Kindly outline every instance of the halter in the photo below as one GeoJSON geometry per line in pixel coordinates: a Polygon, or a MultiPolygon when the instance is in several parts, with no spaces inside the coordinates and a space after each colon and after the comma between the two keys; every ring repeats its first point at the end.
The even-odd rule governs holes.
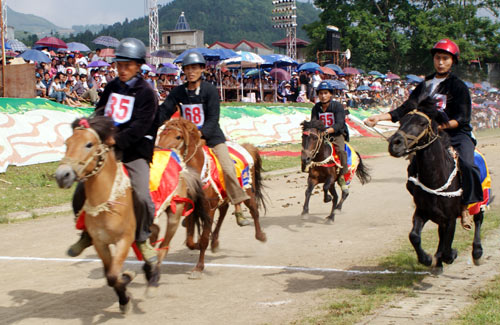
{"type": "Polygon", "coordinates": [[[312,160],[316,157],[317,153],[318,155],[319,150],[325,141],[330,147],[331,152],[333,153],[333,149],[332,144],[328,139],[326,136],[326,132],[325,131],[321,132],[319,136],[309,131],[304,131],[303,134],[307,136],[313,135],[319,138],[320,140],[318,141],[314,151],[311,157],[311,161],[305,168],[306,172],[307,171],[312,167],[321,166],[323,166],[329,163],[329,162],[333,162],[338,166],[332,154],[329,155],[322,161],[317,162],[312,160]]]}
{"type": "MultiPolygon", "coordinates": [[[[183,155],[182,156],[185,163],[189,162],[194,156],[198,150],[201,145],[202,141],[199,141],[196,145],[194,149],[192,154],[188,157],[187,157],[189,146],[189,141],[184,142],[184,138],[174,149],[179,152],[180,152],[182,148],[185,144],[186,148],[186,150],[185,150],[183,155]]],[[[174,127],[170,127],[167,129],[171,130],[175,130],[180,132],[181,134],[184,131],[179,128],[174,127]]],[[[167,149],[160,146],[156,146],[156,148],[163,149],[167,149]]],[[[165,129],[162,133],[166,131],[165,129]]]]}
{"type": "Polygon", "coordinates": [[[419,115],[423,117],[427,120],[428,124],[426,128],[417,136],[411,135],[399,129],[396,133],[402,136],[405,142],[406,149],[405,154],[409,154],[416,151],[423,149],[427,147],[439,138],[439,135],[435,133],[432,127],[432,120],[425,114],[418,111],[414,110],[408,113],[410,115],[419,115]],[[413,147],[412,146],[418,143],[421,138],[429,134],[432,138],[428,142],[422,145],[413,147]],[[410,144],[407,140],[411,140],[410,144]]]}
{"type": "Polygon", "coordinates": [[[91,156],[83,161],[77,161],[69,157],[65,157],[61,160],[61,164],[65,164],[71,167],[75,173],[78,181],[84,182],[101,171],[104,165],[105,159],[105,155],[111,148],[107,145],[102,143],[99,136],[96,131],[89,127],[81,126],[75,128],[75,130],[84,130],[89,132],[93,134],[96,138],[98,142],[97,148],[91,156]],[[96,166],[94,168],[90,173],[84,175],[83,173],[89,164],[97,158],[96,166]]]}
{"type": "Polygon", "coordinates": [[[320,134],[318,135],[309,131],[303,131],[303,135],[307,136],[311,136],[312,135],[318,138],[319,139],[316,143],[316,146],[311,155],[311,160],[313,160],[316,156],[318,153],[320,148],[323,143],[325,136],[325,132],[320,132],[320,134]]]}

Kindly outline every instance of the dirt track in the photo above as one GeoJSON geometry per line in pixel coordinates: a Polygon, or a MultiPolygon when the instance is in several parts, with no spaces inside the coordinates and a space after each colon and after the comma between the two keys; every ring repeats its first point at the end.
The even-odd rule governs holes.
{"type": "MultiPolygon", "coordinates": [[[[383,157],[365,161],[372,168],[373,182],[363,187],[356,180],[351,188],[351,194],[333,225],[323,225],[323,219],[329,212],[331,206],[321,202],[321,195],[313,195],[310,207],[311,216],[307,221],[300,218],[305,186],[305,175],[297,173],[274,177],[266,182],[270,199],[268,213],[261,219],[269,241],[265,244],[255,241],[252,227],[239,228],[232,217],[228,217],[221,231],[221,248],[219,253],[207,253],[207,262],[219,265],[208,265],[201,280],[188,280],[189,265],[165,265],[162,272],[161,285],[155,298],[149,299],[144,298],[145,281],[138,264],[129,264],[125,267],[137,271],[138,276],[129,287],[134,299],[132,311],[126,316],[127,323],[210,324],[240,324],[285,323],[315,312],[323,302],[322,297],[333,290],[346,287],[361,275],[331,270],[373,270],[374,259],[389,253],[400,239],[406,237],[411,226],[412,203],[404,187],[406,160],[383,157]],[[269,266],[292,267],[287,269],[255,267],[269,266]],[[219,264],[238,264],[231,267],[223,267],[219,264]],[[312,270],[306,268],[329,268],[312,270]]],[[[65,260],[0,260],[0,319],[2,324],[65,324],[124,323],[114,292],[106,286],[100,263],[66,260],[65,249],[77,238],[72,218],[68,215],[0,226],[1,256],[22,257],[61,258],[65,260]]],[[[194,263],[197,259],[197,252],[189,251],[183,244],[186,235],[179,229],[166,261],[194,263]]],[[[499,138],[490,138],[479,141],[493,172],[500,170],[499,138]]],[[[467,262],[470,258],[468,252],[460,252],[456,267],[445,268],[445,279],[457,277],[471,277],[473,269],[467,262]]],[[[437,281],[428,284],[438,297],[442,288],[437,281]]],[[[94,249],[88,249],[81,258],[97,258],[94,249]]],[[[497,250],[485,251],[485,256],[499,255],[497,250]]],[[[419,301],[415,313],[424,306],[426,301],[419,301]]],[[[457,303],[469,301],[454,294],[457,303]]],[[[493,191],[498,193],[498,183],[493,183],[493,191]]],[[[490,278],[495,271],[491,271],[483,276],[490,278]]],[[[468,282],[454,281],[457,285],[468,282]]],[[[468,289],[460,291],[467,295],[468,289]]]]}

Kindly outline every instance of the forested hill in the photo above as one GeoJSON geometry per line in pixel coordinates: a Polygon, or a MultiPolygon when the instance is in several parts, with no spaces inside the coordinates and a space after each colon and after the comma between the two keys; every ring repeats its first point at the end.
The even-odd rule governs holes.
{"type": "MultiPolygon", "coordinates": [[[[216,41],[235,43],[243,39],[262,42],[270,46],[272,42],[285,38],[285,30],[272,28],[272,22],[271,18],[273,6],[271,0],[175,0],[159,8],[159,19],[160,31],[174,29],[176,23],[181,12],[185,12],[186,18],[192,29],[204,30],[205,43],[210,44],[216,41]]],[[[95,34],[89,32],[81,33],[66,39],[68,41],[78,41],[90,45],[92,40],[98,35],[109,35],[121,39],[125,37],[136,37],[148,44],[148,21],[145,17],[130,21],[126,20],[121,23],[116,23],[95,34]]],[[[309,3],[297,2],[298,11],[297,16],[298,24],[297,37],[309,40],[302,26],[318,20],[319,10],[309,3]]]]}

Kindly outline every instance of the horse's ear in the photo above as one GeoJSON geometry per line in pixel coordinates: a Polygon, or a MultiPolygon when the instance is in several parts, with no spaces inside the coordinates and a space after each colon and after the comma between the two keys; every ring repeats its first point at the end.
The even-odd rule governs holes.
{"type": "Polygon", "coordinates": [[[109,135],[105,141],[104,140],[104,144],[105,144],[110,147],[114,146],[116,142],[115,141],[114,137],[111,135],[110,136],[109,135]]]}

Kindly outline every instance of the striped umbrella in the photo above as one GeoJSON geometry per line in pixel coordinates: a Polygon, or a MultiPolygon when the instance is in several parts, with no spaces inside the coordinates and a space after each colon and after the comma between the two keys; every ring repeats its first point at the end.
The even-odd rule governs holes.
{"type": "Polygon", "coordinates": [[[11,48],[14,51],[24,52],[24,51],[28,50],[28,48],[25,44],[20,41],[16,39],[11,39],[13,40],[7,40],[7,42],[6,42],[11,48]]]}

